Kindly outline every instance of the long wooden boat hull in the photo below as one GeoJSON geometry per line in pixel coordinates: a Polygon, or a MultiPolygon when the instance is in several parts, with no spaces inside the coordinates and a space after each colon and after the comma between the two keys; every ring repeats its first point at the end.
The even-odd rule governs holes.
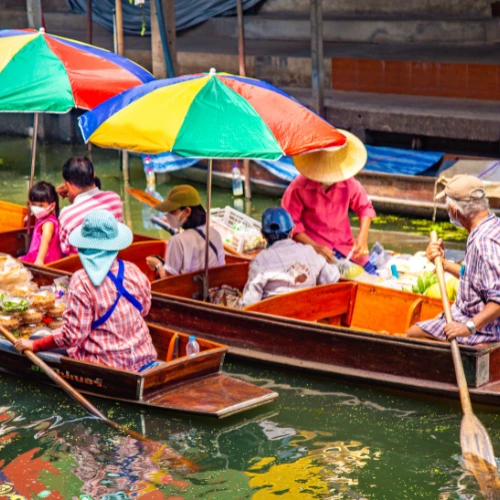
{"type": "MultiPolygon", "coordinates": [[[[221,307],[194,299],[190,295],[199,296],[199,282],[192,276],[185,276],[184,285],[174,290],[171,283],[174,279],[161,280],[153,284],[153,304],[147,321],[157,325],[166,325],[191,335],[196,335],[229,345],[228,355],[250,362],[264,363],[279,367],[295,369],[342,379],[411,391],[458,398],[450,347],[445,343],[413,340],[403,337],[377,333],[385,318],[397,318],[393,327],[399,330],[408,322],[408,311],[401,311],[401,304],[414,304],[415,300],[422,300],[420,311],[421,319],[432,317],[440,310],[439,301],[392,290],[387,294],[387,289],[370,285],[357,284],[365,295],[372,298],[373,306],[353,311],[351,324],[370,325],[365,328],[339,326],[221,307]]],[[[467,379],[473,400],[484,403],[500,405],[500,343],[460,348],[467,379]]],[[[237,284],[246,282],[245,270],[247,263],[211,269],[211,286],[227,283],[237,284]]],[[[41,273],[52,272],[39,267],[41,273]]]]}
{"type": "MultiPolygon", "coordinates": [[[[436,178],[428,176],[415,176],[379,173],[361,171],[356,176],[365,189],[376,210],[380,212],[427,218],[432,218],[434,210],[434,189],[436,178]]],[[[251,170],[252,193],[263,195],[281,197],[289,183],[275,176],[259,165],[252,161],[251,170]]],[[[230,189],[231,183],[231,165],[220,161],[214,163],[213,178],[213,184],[220,187],[230,189]]],[[[206,169],[201,166],[196,166],[174,172],[171,175],[191,181],[202,183],[206,182],[206,169]]],[[[437,219],[445,221],[448,217],[445,205],[441,203],[436,203],[437,219]]],[[[492,210],[500,216],[500,200],[491,199],[490,203],[492,210]]]]}

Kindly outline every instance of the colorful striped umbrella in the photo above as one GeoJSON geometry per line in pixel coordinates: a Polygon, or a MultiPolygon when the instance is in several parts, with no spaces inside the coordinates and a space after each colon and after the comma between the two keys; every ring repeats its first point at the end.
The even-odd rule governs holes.
{"type": "Polygon", "coordinates": [[[284,155],[291,156],[318,149],[345,146],[346,138],[331,125],[285,93],[270,84],[254,79],[212,71],[208,74],[200,74],[156,81],[134,88],[111,99],[80,118],[80,126],[85,140],[99,146],[125,149],[146,153],[176,152],[179,156],[202,158],[257,158],[275,160],[284,155]]]}
{"type": "Polygon", "coordinates": [[[306,152],[327,148],[338,148],[346,145],[346,138],[331,125],[279,89],[259,80],[222,73],[217,74],[212,68],[209,74],[199,74],[151,82],[122,93],[80,117],[79,121],[84,139],[99,146],[126,149],[144,153],[173,152],[184,157],[209,158],[207,181],[207,215],[205,253],[205,271],[203,279],[203,295],[205,301],[208,297],[208,268],[212,159],[219,158],[243,159],[248,158],[275,160],[285,155],[293,156],[306,152]]]}
{"type": "Polygon", "coordinates": [[[108,99],[123,91],[155,79],[144,69],[131,61],[106,50],[68,39],[46,34],[43,28],[38,31],[29,29],[25,30],[0,30],[0,112],[34,112],[65,113],[74,108],[91,109],[108,99]]]}

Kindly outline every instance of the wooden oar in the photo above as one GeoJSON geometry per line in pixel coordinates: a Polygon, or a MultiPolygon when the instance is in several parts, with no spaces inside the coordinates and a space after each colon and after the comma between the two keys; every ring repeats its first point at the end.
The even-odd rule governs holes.
{"type": "MultiPolygon", "coordinates": [[[[111,420],[94,406],[91,402],[75,389],[59,375],[48,365],[31,350],[24,350],[23,353],[31,362],[37,366],[54,382],[58,385],[77,402],[83,406],[89,413],[95,416],[103,421],[107,424],[123,433],[132,437],[138,441],[152,443],[158,446],[164,446],[135,431],[126,428],[111,420]]],[[[191,470],[199,470],[199,467],[190,461],[181,457],[170,450],[167,450],[165,446],[162,452],[166,451],[171,459],[176,461],[191,470]]],[[[0,325],[0,333],[14,345],[18,339],[7,330],[0,325]]]]}
{"type": "Polygon", "coordinates": [[[143,203],[152,207],[157,206],[161,202],[151,194],[137,188],[129,187],[125,189],[127,193],[128,193],[139,201],[143,203]]]}
{"type": "MultiPolygon", "coordinates": [[[[474,415],[459,348],[458,341],[454,339],[450,341],[453,360],[463,413],[460,431],[460,442],[466,467],[474,474],[485,498],[500,498],[500,485],[494,452],[489,435],[479,419],[474,415]]],[[[452,322],[451,309],[447,294],[443,265],[441,257],[436,257],[435,263],[444,312],[447,324],[452,322]]],[[[437,235],[435,231],[431,231],[431,242],[438,242],[437,235]]]]}

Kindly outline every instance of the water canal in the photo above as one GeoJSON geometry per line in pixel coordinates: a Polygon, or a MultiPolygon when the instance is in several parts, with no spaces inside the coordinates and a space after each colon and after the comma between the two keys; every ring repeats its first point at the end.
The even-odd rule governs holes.
{"type": "MultiPolygon", "coordinates": [[[[202,471],[188,473],[151,450],[119,435],[88,415],[59,390],[25,383],[8,376],[0,376],[0,499],[114,499],[141,498],[145,500],[174,499],[393,499],[482,499],[473,477],[463,469],[460,458],[459,431],[461,412],[458,402],[376,389],[369,387],[229,362],[225,366],[226,370],[239,377],[280,392],[280,399],[267,407],[221,421],[193,418],[96,399],[92,402],[119,423],[142,432],[152,439],[169,447],[200,466],[202,471]]],[[[24,139],[0,139],[0,199],[23,203],[26,197],[29,159],[29,141],[24,139]]],[[[429,226],[428,222],[386,217],[377,220],[375,238],[392,242],[393,249],[414,251],[425,248],[425,236],[429,226]],[[408,236],[403,238],[392,231],[404,231],[408,236]]],[[[60,146],[40,148],[37,177],[59,183],[61,163],[68,157],[82,152],[81,148],[60,146]]],[[[95,163],[105,189],[112,189],[124,196],[116,152],[95,151],[95,163]]],[[[476,412],[488,430],[496,450],[500,450],[500,416],[495,409],[475,406],[476,412]]],[[[138,232],[143,232],[142,205],[125,196],[127,222],[138,232]]],[[[131,184],[140,188],[146,187],[140,161],[132,159],[131,184]]],[[[264,209],[278,200],[255,197],[251,214],[257,219],[264,209]]],[[[229,192],[214,190],[214,206],[232,205],[233,199],[229,192]]],[[[443,234],[463,245],[463,235],[444,224],[439,227],[443,234]]],[[[171,186],[162,183],[157,190],[164,195],[171,186]]],[[[162,236],[158,230],[148,230],[151,234],[162,236]]]]}

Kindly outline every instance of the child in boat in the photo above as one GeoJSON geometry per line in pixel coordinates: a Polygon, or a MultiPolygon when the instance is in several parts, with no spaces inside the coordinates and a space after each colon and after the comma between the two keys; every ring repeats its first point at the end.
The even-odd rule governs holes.
{"type": "Polygon", "coordinates": [[[40,181],[31,188],[29,195],[30,212],[35,216],[36,220],[33,230],[32,239],[28,253],[23,257],[20,260],[42,266],[62,258],[62,253],[60,248],[59,237],[60,226],[58,221],[59,209],[59,199],[54,186],[48,182],[40,181]]]}
{"type": "Polygon", "coordinates": [[[119,250],[126,248],[132,243],[133,237],[131,230],[123,224],[118,222],[110,211],[100,209],[89,212],[86,216],[82,225],[73,230],[69,239],[70,244],[78,249],[79,256],[84,268],[76,272],[71,279],[68,290],[68,299],[62,327],[47,337],[37,340],[19,339],[15,345],[17,350],[31,349],[35,351],[65,348],[69,356],[81,360],[127,370],[140,371],[156,360],[157,356],[148,328],[143,318],[148,314],[151,304],[151,288],[148,279],[133,263],[122,261],[116,258],[119,250]]]}
{"type": "Polygon", "coordinates": [[[334,283],[338,281],[340,276],[337,267],[333,264],[329,264],[323,256],[317,253],[311,245],[305,245],[292,240],[292,233],[294,224],[290,215],[284,208],[274,207],[266,210],[262,217],[262,233],[268,244],[268,248],[260,252],[253,260],[250,265],[248,279],[239,303],[239,307],[245,307],[269,297],[321,284],[334,283]]]}
{"type": "MultiPolygon", "coordinates": [[[[206,212],[201,203],[200,196],[196,189],[189,185],[180,185],[173,188],[168,194],[166,199],[154,208],[166,214],[168,224],[174,229],[183,228],[182,232],[169,239],[164,263],[158,256],[147,257],[146,261],[151,270],[155,270],[159,278],[198,271],[205,268],[206,222],[206,212]]],[[[218,231],[211,227],[209,233],[209,267],[225,266],[225,255],[221,237],[218,231]]]]}

